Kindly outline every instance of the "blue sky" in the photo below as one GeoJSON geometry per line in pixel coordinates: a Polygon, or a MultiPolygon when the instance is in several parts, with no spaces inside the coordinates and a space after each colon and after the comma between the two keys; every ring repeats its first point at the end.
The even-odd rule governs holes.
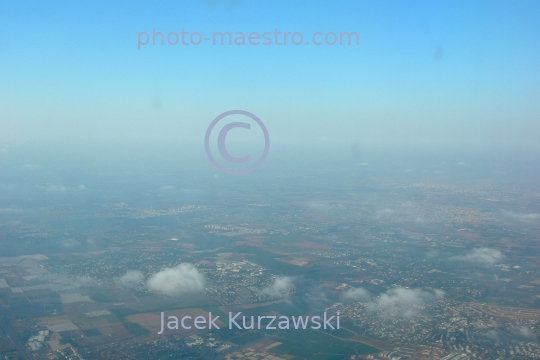
{"type": "Polygon", "coordinates": [[[0,139],[7,141],[63,140],[67,138],[91,141],[98,138],[201,139],[207,126],[218,114],[231,109],[243,109],[256,114],[265,122],[273,139],[302,139],[416,141],[535,141],[540,133],[540,21],[540,3],[535,1],[454,1],[442,2],[418,1],[404,2],[330,1],[326,2],[288,1],[183,1],[129,2],[81,1],[77,3],[3,0],[0,4],[0,139]],[[137,51],[137,32],[151,32],[153,28],[163,32],[197,31],[208,37],[215,31],[297,31],[308,37],[315,32],[356,31],[360,39],[359,46],[214,46],[204,43],[199,46],[147,46],[137,51]]]}

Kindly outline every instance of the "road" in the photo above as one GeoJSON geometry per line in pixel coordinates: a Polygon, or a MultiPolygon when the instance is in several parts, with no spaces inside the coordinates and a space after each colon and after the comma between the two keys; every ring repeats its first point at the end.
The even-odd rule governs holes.
{"type": "Polygon", "coordinates": [[[18,339],[14,332],[12,331],[11,327],[7,325],[3,317],[4,316],[0,316],[0,326],[7,336],[11,341],[14,345],[22,359],[27,360],[32,360],[32,358],[28,355],[25,344],[22,344],[18,339]]]}

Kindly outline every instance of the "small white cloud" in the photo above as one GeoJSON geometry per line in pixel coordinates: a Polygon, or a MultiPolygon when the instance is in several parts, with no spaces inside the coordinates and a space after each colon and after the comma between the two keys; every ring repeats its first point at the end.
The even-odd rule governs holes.
{"type": "Polygon", "coordinates": [[[134,286],[143,282],[145,278],[141,271],[135,270],[129,270],[122,276],[118,279],[118,282],[122,285],[132,287],[130,286],[134,286]]]}
{"type": "Polygon", "coordinates": [[[185,293],[189,293],[202,291],[204,289],[205,279],[203,275],[192,264],[186,263],[182,263],[175,267],[171,268],[166,268],[152,275],[147,282],[147,286],[149,290],[169,295],[175,295],[185,293]]]}
{"type": "Polygon", "coordinates": [[[482,247],[484,248],[475,248],[465,255],[455,256],[450,258],[457,261],[461,261],[484,266],[492,266],[504,260],[505,257],[499,250],[490,248],[482,247]]]}
{"type": "Polygon", "coordinates": [[[278,296],[285,295],[290,292],[293,286],[293,277],[283,276],[285,277],[279,277],[275,279],[272,285],[263,289],[261,292],[268,295],[277,297],[278,296]]]}
{"type": "Polygon", "coordinates": [[[349,302],[353,302],[370,299],[371,295],[368,291],[362,288],[352,288],[343,292],[342,297],[343,300],[349,302]]]}
{"type": "Polygon", "coordinates": [[[61,240],[61,245],[68,248],[75,247],[81,245],[79,241],[71,238],[66,238],[61,240]]]}
{"type": "Polygon", "coordinates": [[[536,336],[529,327],[524,326],[517,329],[518,330],[514,333],[520,337],[527,339],[536,339],[536,336]]]}
{"type": "Polygon", "coordinates": [[[183,188],[179,189],[182,193],[190,195],[205,195],[205,191],[201,189],[193,188],[183,188]]]}
{"type": "Polygon", "coordinates": [[[540,219],[540,214],[538,213],[517,213],[510,211],[503,211],[503,214],[508,217],[519,221],[529,221],[533,220],[540,219]]]}
{"type": "Polygon", "coordinates": [[[340,204],[331,204],[319,201],[311,201],[306,204],[306,205],[309,209],[317,211],[325,211],[325,212],[342,209],[344,205],[340,204]]]}
{"type": "Polygon", "coordinates": [[[85,185],[80,185],[72,187],[62,185],[48,184],[47,185],[41,186],[36,186],[37,188],[42,190],[46,193],[53,194],[67,194],[74,193],[82,191],[85,191],[86,189],[85,185]]]}
{"type": "Polygon", "coordinates": [[[394,214],[394,210],[390,208],[385,208],[383,209],[378,211],[376,217],[379,219],[385,217],[390,216],[394,214]]]}
{"type": "Polygon", "coordinates": [[[82,286],[86,287],[93,286],[95,285],[95,281],[91,278],[88,276],[78,276],[75,281],[78,286],[82,286]]]}
{"type": "Polygon", "coordinates": [[[421,306],[425,305],[425,303],[432,302],[443,298],[445,294],[443,290],[435,290],[432,292],[419,289],[412,289],[400,287],[391,289],[381,295],[368,304],[368,309],[374,311],[378,311],[385,316],[392,316],[411,317],[417,314],[421,306]]]}
{"type": "Polygon", "coordinates": [[[486,334],[487,335],[485,336],[494,341],[500,341],[500,336],[498,331],[494,329],[490,329],[486,334]]]}

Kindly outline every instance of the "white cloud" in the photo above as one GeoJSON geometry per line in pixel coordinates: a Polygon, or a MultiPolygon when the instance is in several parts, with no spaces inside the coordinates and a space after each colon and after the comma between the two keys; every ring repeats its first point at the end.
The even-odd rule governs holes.
{"type": "Polygon", "coordinates": [[[500,342],[504,341],[516,344],[525,340],[528,341],[533,341],[537,339],[536,334],[528,326],[522,326],[511,331],[507,331],[499,329],[491,329],[484,335],[489,339],[496,342],[500,342]]]}
{"type": "Polygon", "coordinates": [[[343,209],[343,205],[341,204],[335,204],[327,203],[319,201],[310,201],[305,205],[310,209],[316,211],[330,211],[343,209]]]}
{"type": "Polygon", "coordinates": [[[343,292],[342,297],[344,301],[355,302],[355,301],[366,300],[370,298],[371,294],[366,290],[362,288],[352,288],[345,291],[343,292]]]}
{"type": "Polygon", "coordinates": [[[78,276],[74,281],[74,282],[77,286],[81,286],[88,287],[93,286],[96,284],[94,280],[88,276],[78,276]]]}
{"type": "Polygon", "coordinates": [[[452,257],[451,259],[459,261],[467,262],[484,266],[491,266],[504,260],[505,257],[499,250],[490,248],[482,247],[484,248],[476,248],[464,255],[456,256],[452,257]]]}
{"type": "Polygon", "coordinates": [[[276,278],[271,286],[267,287],[262,290],[263,293],[272,296],[278,296],[283,295],[289,292],[293,286],[293,277],[283,276],[285,277],[280,277],[276,278]]]}
{"type": "Polygon", "coordinates": [[[409,317],[416,315],[419,310],[425,303],[435,301],[443,298],[445,294],[443,290],[435,290],[432,292],[419,289],[411,289],[402,287],[391,289],[381,295],[368,304],[368,309],[375,311],[379,311],[383,313],[383,315],[409,317]]]}
{"type": "Polygon", "coordinates": [[[85,185],[80,185],[72,187],[62,185],[48,184],[44,186],[38,186],[36,187],[40,189],[47,193],[52,194],[64,194],[73,193],[86,190],[86,189],[85,185]]]}
{"type": "Polygon", "coordinates": [[[205,191],[200,189],[194,188],[180,188],[182,189],[178,189],[185,194],[194,195],[205,195],[205,191]]]}
{"type": "Polygon", "coordinates": [[[378,211],[376,216],[378,220],[379,219],[383,217],[390,216],[394,214],[394,210],[389,208],[385,208],[383,209],[378,211]]]}
{"type": "Polygon", "coordinates": [[[80,245],[80,242],[74,239],[71,238],[61,239],[61,245],[68,248],[75,247],[80,245]]]}
{"type": "Polygon", "coordinates": [[[144,280],[144,276],[141,271],[135,270],[129,270],[122,276],[118,279],[118,281],[121,285],[128,286],[134,286],[140,283],[144,280]]]}
{"type": "Polygon", "coordinates": [[[510,211],[503,211],[503,214],[513,219],[520,221],[526,221],[540,219],[540,214],[538,213],[517,213],[510,211]]]}
{"type": "Polygon", "coordinates": [[[147,282],[147,286],[149,290],[169,295],[202,291],[204,289],[205,279],[203,275],[192,264],[186,263],[182,263],[175,267],[171,268],[166,268],[152,275],[147,282]]]}
{"type": "Polygon", "coordinates": [[[514,333],[520,337],[527,339],[536,339],[536,336],[529,327],[524,326],[517,329],[518,330],[514,333]]]}
{"type": "Polygon", "coordinates": [[[492,340],[497,342],[501,340],[500,337],[499,332],[497,330],[491,329],[486,334],[487,337],[492,340]]]}

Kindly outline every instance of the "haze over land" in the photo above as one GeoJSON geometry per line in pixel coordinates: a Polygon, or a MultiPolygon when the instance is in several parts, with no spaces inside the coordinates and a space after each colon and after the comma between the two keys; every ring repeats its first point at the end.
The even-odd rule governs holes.
{"type": "Polygon", "coordinates": [[[540,95],[539,2],[362,2],[353,0],[319,2],[206,0],[194,1],[49,3],[0,1],[0,357],[7,359],[254,359],[473,360],[540,358],[540,95]],[[210,38],[217,32],[271,34],[272,45],[171,44],[169,34],[186,32],[210,38]],[[329,44],[327,39],[344,33],[358,35],[358,44],[329,44]],[[208,127],[217,116],[231,110],[248,111],[253,117],[237,114],[222,119],[205,137],[208,127]],[[328,317],[334,326],[303,326],[298,320],[328,317]],[[303,37],[301,45],[276,43],[287,31],[303,37]],[[291,318],[291,327],[272,329],[270,321],[291,318]],[[216,319],[216,329],[196,328],[200,320],[216,319]],[[242,327],[233,326],[230,317],[241,313],[242,327]],[[245,175],[229,175],[255,166],[261,165],[245,175]],[[315,34],[327,43],[314,44],[315,34]]]}

